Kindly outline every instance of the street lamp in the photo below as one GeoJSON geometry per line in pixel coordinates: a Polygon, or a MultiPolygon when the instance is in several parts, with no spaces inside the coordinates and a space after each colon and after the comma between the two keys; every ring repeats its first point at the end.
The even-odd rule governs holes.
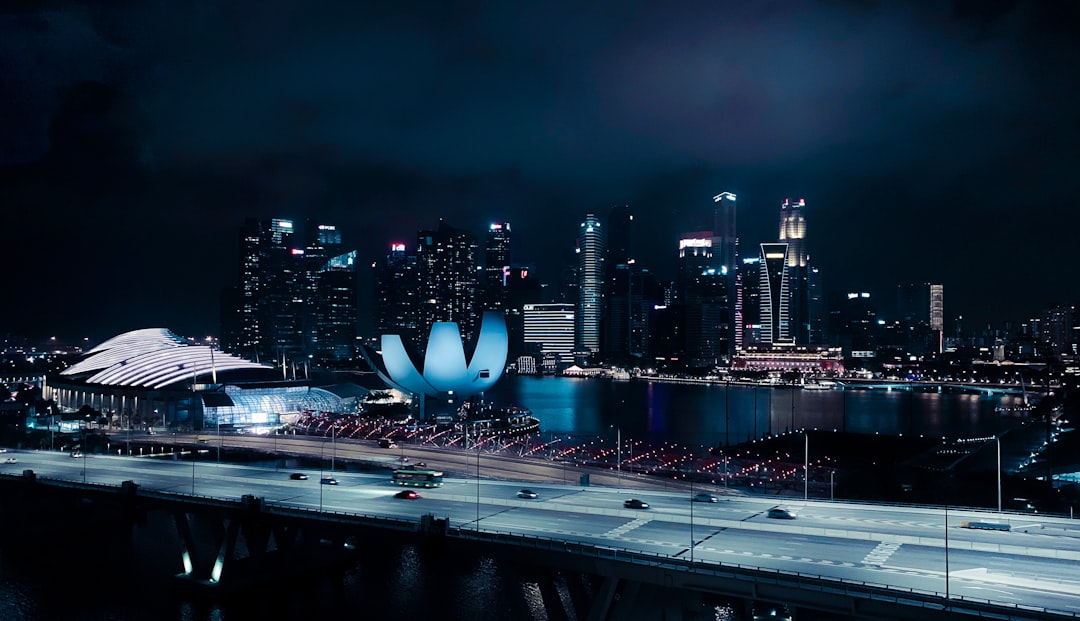
{"type": "Polygon", "coordinates": [[[997,471],[997,491],[998,513],[1002,513],[1002,473],[1001,440],[1000,434],[995,437],[996,443],[997,471]]]}
{"type": "Polygon", "coordinates": [[[617,488],[621,490],[621,426],[615,425],[617,432],[617,488]]]}
{"type": "Polygon", "coordinates": [[[808,500],[808,431],[804,430],[804,441],[805,439],[804,448],[804,501],[808,500]]]}

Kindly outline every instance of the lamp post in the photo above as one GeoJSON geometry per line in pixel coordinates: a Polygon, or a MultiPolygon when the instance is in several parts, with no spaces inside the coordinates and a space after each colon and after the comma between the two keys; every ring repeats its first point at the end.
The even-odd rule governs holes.
{"type": "Polygon", "coordinates": [[[621,427],[617,426],[617,488],[621,490],[621,427]]]}
{"type": "Polygon", "coordinates": [[[331,425],[332,437],[332,448],[331,469],[331,473],[335,472],[336,445],[336,430],[337,426],[336,423],[331,425]]]}
{"type": "Polygon", "coordinates": [[[804,501],[808,499],[808,466],[809,462],[808,457],[808,431],[804,430],[804,501]]]}
{"type": "Polygon", "coordinates": [[[694,561],[694,549],[695,545],[694,530],[694,517],[693,513],[694,507],[694,497],[692,473],[691,472],[690,485],[690,554],[691,566],[694,561]]]}
{"type": "Polygon", "coordinates": [[[1002,513],[1002,474],[1001,441],[1000,434],[995,437],[996,443],[997,471],[997,495],[998,513],[1002,513]]]}

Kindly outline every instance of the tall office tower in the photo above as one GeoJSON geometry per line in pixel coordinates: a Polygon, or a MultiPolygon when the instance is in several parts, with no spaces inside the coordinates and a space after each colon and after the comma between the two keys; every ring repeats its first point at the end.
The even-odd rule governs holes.
{"type": "Polygon", "coordinates": [[[797,344],[808,344],[810,331],[809,320],[808,262],[809,258],[805,244],[806,230],[806,220],[804,212],[805,200],[801,198],[795,201],[787,197],[782,203],[779,227],[779,242],[788,243],[788,254],[787,258],[788,276],[790,336],[797,344]]]}
{"type": "Polygon", "coordinates": [[[317,272],[317,290],[314,304],[310,309],[314,311],[315,321],[315,358],[320,363],[348,361],[353,358],[356,345],[357,327],[357,280],[355,268],[356,250],[330,258],[317,272]]]}
{"type": "Polygon", "coordinates": [[[527,304],[523,307],[524,341],[527,346],[531,346],[542,355],[555,355],[564,363],[572,363],[574,354],[576,327],[574,304],[527,304]]]}
{"type": "Polygon", "coordinates": [[[489,227],[487,235],[484,292],[485,308],[489,310],[505,310],[507,301],[507,289],[511,266],[511,228],[508,222],[502,223],[492,223],[489,227]]]}
{"type": "Polygon", "coordinates": [[[648,353],[649,335],[649,313],[658,295],[656,282],[652,273],[632,262],[619,264],[609,271],[608,287],[605,295],[606,311],[604,317],[604,357],[609,361],[624,363],[644,357],[648,353]]]}
{"type": "Polygon", "coordinates": [[[303,290],[303,299],[302,328],[305,335],[304,342],[307,354],[313,354],[320,349],[318,342],[318,330],[319,278],[325,264],[332,258],[342,254],[342,240],[341,233],[334,224],[317,224],[310,219],[305,222],[302,262],[304,267],[301,279],[303,290]]]}
{"type": "Polygon", "coordinates": [[[939,284],[921,283],[898,285],[896,311],[898,320],[907,326],[909,338],[903,344],[914,352],[928,352],[941,353],[944,323],[943,308],[943,286],[939,284]]]}
{"type": "Polygon", "coordinates": [[[238,321],[225,322],[239,325],[237,330],[232,328],[230,341],[222,344],[231,352],[251,359],[276,360],[283,354],[290,355],[301,353],[304,343],[302,325],[303,299],[302,295],[303,251],[292,247],[294,235],[293,221],[284,219],[261,220],[250,218],[244,222],[241,240],[241,263],[239,288],[235,296],[238,321]]]}
{"type": "Polygon", "coordinates": [[[578,259],[578,298],[575,316],[575,350],[583,356],[591,356],[600,352],[600,325],[603,306],[604,262],[606,246],[605,231],[597,217],[588,213],[579,227],[576,250],[578,259]]]}
{"type": "Polygon", "coordinates": [[[813,265],[807,267],[807,282],[808,340],[810,344],[820,345],[825,343],[826,307],[824,297],[824,289],[820,270],[813,265]]]}
{"type": "Polygon", "coordinates": [[[761,307],[761,284],[760,280],[761,256],[743,258],[740,262],[739,277],[739,288],[741,325],[739,332],[741,340],[737,347],[748,347],[762,344],[761,307]]]}
{"type": "Polygon", "coordinates": [[[729,281],[726,266],[717,266],[713,252],[714,233],[709,231],[684,234],[680,239],[678,274],[680,293],[679,307],[683,326],[682,350],[687,362],[692,366],[711,366],[717,364],[728,352],[731,329],[728,323],[729,308],[727,288],[729,281]]]}
{"type": "Polygon", "coordinates": [[[723,340],[728,355],[734,353],[738,339],[736,327],[738,323],[737,315],[742,313],[737,304],[738,294],[737,274],[738,260],[738,245],[736,212],[737,200],[736,194],[724,191],[713,197],[714,204],[713,215],[713,232],[712,245],[713,263],[711,267],[719,274],[723,274],[726,300],[728,300],[724,322],[727,327],[723,340]]]}
{"type": "Polygon", "coordinates": [[[789,247],[787,243],[761,243],[760,250],[759,282],[761,305],[761,340],[763,344],[781,345],[793,343],[790,333],[790,318],[788,304],[790,300],[787,268],[789,247]]]}
{"type": "Polygon", "coordinates": [[[391,244],[389,252],[382,261],[373,263],[374,310],[374,322],[377,335],[392,334],[399,334],[405,343],[415,347],[420,338],[418,313],[419,301],[419,279],[416,255],[407,253],[405,243],[396,242],[391,244]]]}
{"type": "Polygon", "coordinates": [[[437,230],[418,232],[417,262],[419,281],[418,327],[423,341],[417,344],[419,349],[425,349],[427,336],[434,322],[457,322],[463,341],[469,342],[473,340],[479,327],[480,316],[477,305],[479,290],[478,265],[478,244],[474,237],[466,232],[450,226],[441,220],[437,230]]]}

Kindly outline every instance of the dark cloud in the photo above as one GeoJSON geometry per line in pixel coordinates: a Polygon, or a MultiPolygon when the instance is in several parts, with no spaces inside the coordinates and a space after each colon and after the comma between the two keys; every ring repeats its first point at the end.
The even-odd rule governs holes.
{"type": "Polygon", "coordinates": [[[962,2],[907,5],[873,2],[636,3],[451,6],[276,2],[24,3],[0,11],[1,198],[13,209],[7,234],[14,286],[64,303],[49,313],[7,309],[4,330],[27,333],[58,328],[119,330],[152,321],[199,333],[216,330],[218,288],[234,279],[235,233],[244,216],[318,217],[339,222],[366,261],[377,257],[390,239],[408,240],[441,217],[479,232],[486,221],[508,219],[515,225],[515,255],[552,277],[582,215],[629,202],[650,234],[642,258],[662,274],[672,266],[676,234],[722,189],[739,193],[742,247],[775,239],[780,199],[805,195],[810,207],[810,249],[832,288],[880,288],[912,280],[944,281],[949,311],[997,320],[1023,317],[1052,302],[1075,302],[1076,292],[1060,290],[1069,275],[1044,249],[1069,244],[1078,224],[1066,181],[1077,167],[1077,11],[1072,3],[962,2]],[[99,299],[92,314],[71,312],[71,299],[99,299]],[[1002,296],[1003,285],[1025,293],[1002,296]]]}

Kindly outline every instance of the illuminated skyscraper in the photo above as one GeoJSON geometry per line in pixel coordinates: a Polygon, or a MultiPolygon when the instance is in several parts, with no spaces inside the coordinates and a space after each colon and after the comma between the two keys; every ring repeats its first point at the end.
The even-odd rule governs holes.
{"type": "Polygon", "coordinates": [[[557,355],[561,363],[572,364],[576,328],[574,304],[527,304],[523,306],[524,328],[524,343],[542,355],[557,355]]]}
{"type": "Polygon", "coordinates": [[[682,352],[689,365],[707,367],[715,365],[728,353],[732,331],[728,322],[729,309],[727,288],[730,281],[726,266],[717,267],[713,253],[713,243],[716,238],[711,231],[684,234],[679,243],[679,309],[682,321],[682,352]]]}
{"type": "Polygon", "coordinates": [[[417,324],[419,335],[424,340],[417,343],[418,347],[425,347],[427,337],[434,322],[453,322],[458,325],[463,340],[468,343],[476,337],[480,318],[478,303],[479,286],[478,269],[478,244],[473,236],[440,220],[439,229],[419,232],[417,250],[418,298],[417,324]]]}
{"type": "Polygon", "coordinates": [[[762,310],[761,297],[761,283],[760,279],[762,260],[760,256],[744,257],[740,262],[738,295],[739,321],[737,335],[741,336],[741,340],[737,344],[738,348],[761,345],[761,314],[762,310]]]}
{"type": "Polygon", "coordinates": [[[489,310],[506,310],[508,288],[508,280],[511,268],[511,232],[510,223],[491,223],[487,233],[484,292],[485,308],[489,310]]]}
{"type": "Polygon", "coordinates": [[[939,284],[919,283],[898,286],[896,317],[907,326],[909,337],[905,345],[915,351],[928,351],[941,353],[944,323],[943,308],[943,286],[939,284]]]}
{"type": "Polygon", "coordinates": [[[241,241],[241,261],[240,278],[228,305],[223,305],[223,348],[244,357],[268,361],[318,354],[320,360],[343,360],[352,356],[356,317],[356,290],[352,254],[341,252],[341,236],[334,225],[308,223],[303,249],[294,245],[298,235],[291,220],[276,218],[267,220],[249,219],[245,221],[241,241]]]}
{"type": "Polygon", "coordinates": [[[373,263],[374,307],[374,322],[377,335],[388,334],[399,334],[406,343],[417,344],[419,336],[417,315],[418,279],[416,261],[416,255],[407,253],[405,244],[400,242],[391,243],[389,252],[383,261],[373,263]]]}
{"type": "Polygon", "coordinates": [[[759,282],[761,306],[761,340],[763,344],[779,345],[792,343],[789,329],[790,319],[788,307],[789,296],[788,285],[788,243],[761,243],[760,250],[759,282]]]}
{"type": "Polygon", "coordinates": [[[577,239],[578,272],[579,286],[575,317],[575,348],[577,352],[588,355],[598,354],[600,347],[600,328],[603,306],[604,262],[606,246],[605,232],[598,218],[593,214],[587,214],[585,220],[580,224],[577,239]]]}
{"type": "Polygon", "coordinates": [[[737,305],[738,297],[737,281],[738,245],[736,212],[737,198],[734,193],[725,191],[713,197],[713,226],[712,249],[713,261],[710,267],[723,279],[724,299],[724,315],[721,322],[723,333],[720,337],[724,350],[720,355],[729,355],[734,353],[737,340],[737,327],[740,310],[737,305]]]}
{"type": "Polygon", "coordinates": [[[808,271],[809,258],[806,246],[806,220],[804,210],[806,200],[801,198],[795,201],[787,197],[782,203],[779,227],[779,241],[788,244],[788,250],[786,263],[788,268],[788,283],[789,335],[796,343],[807,344],[810,340],[810,321],[808,271]]]}

